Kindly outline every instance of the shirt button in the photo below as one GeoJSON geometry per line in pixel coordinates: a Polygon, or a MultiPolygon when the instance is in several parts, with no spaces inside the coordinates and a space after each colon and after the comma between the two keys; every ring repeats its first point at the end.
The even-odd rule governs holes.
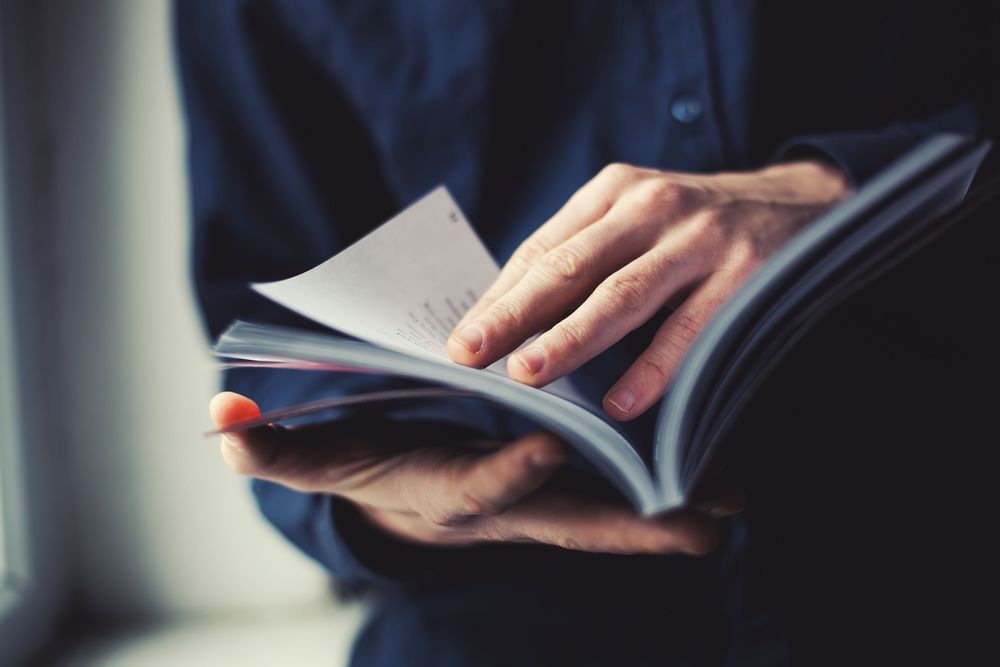
{"type": "Polygon", "coordinates": [[[671,104],[670,111],[671,116],[678,122],[686,124],[690,124],[695,122],[701,117],[703,109],[701,101],[698,98],[689,96],[683,96],[678,98],[671,104]]]}

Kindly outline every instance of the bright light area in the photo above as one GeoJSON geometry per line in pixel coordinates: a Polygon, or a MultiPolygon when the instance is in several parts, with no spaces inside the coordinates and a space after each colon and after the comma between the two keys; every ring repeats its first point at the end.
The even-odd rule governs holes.
{"type": "Polygon", "coordinates": [[[192,623],[178,623],[137,630],[124,635],[94,639],[72,653],[59,667],[173,667],[181,664],[187,667],[216,667],[220,665],[238,665],[242,667],[273,667],[277,665],[294,665],[298,667],[334,667],[347,664],[354,634],[364,615],[363,605],[355,603],[350,605],[332,606],[307,612],[263,618],[241,618],[192,623]]]}
{"type": "MultiPolygon", "coordinates": [[[[8,578],[8,567],[7,546],[8,540],[5,518],[6,507],[5,496],[6,487],[4,477],[10,471],[6,469],[10,455],[16,443],[14,396],[14,373],[16,357],[13,353],[13,312],[11,300],[8,260],[4,160],[3,140],[0,134],[0,589],[4,588],[8,578]]],[[[0,89],[0,133],[4,127],[3,104],[3,91],[0,89]]]]}
{"type": "MultiPolygon", "coordinates": [[[[5,453],[14,444],[10,441],[9,424],[12,375],[10,362],[13,356],[9,354],[10,338],[8,331],[10,319],[5,297],[7,292],[5,276],[7,268],[6,263],[6,246],[0,239],[0,375],[0,435],[0,588],[3,588],[7,579],[7,543],[4,517],[5,513],[4,492],[5,453]]],[[[4,229],[0,220],[0,238],[2,240],[4,229]]]]}
{"type": "Polygon", "coordinates": [[[90,3],[45,3],[45,36],[55,64],[50,89],[54,130],[62,139],[56,165],[52,253],[63,278],[59,285],[57,331],[68,470],[74,482],[79,588],[87,612],[112,617],[209,617],[311,607],[326,596],[327,574],[280,536],[257,511],[247,480],[230,472],[219,455],[219,439],[201,436],[213,426],[206,408],[219,383],[195,307],[189,275],[188,216],[183,125],[173,70],[168,1],[104,0],[90,3]]]}
{"type": "MultiPolygon", "coordinates": [[[[76,622],[95,633],[73,638],[64,664],[76,667],[184,665],[325,665],[345,665],[364,611],[361,605],[340,603],[330,596],[328,574],[281,536],[258,511],[247,480],[231,472],[219,456],[219,439],[201,436],[213,426],[206,407],[219,386],[190,285],[184,126],[173,67],[169,0],[98,0],[91,2],[22,2],[39,34],[31,36],[45,66],[25,70],[37,79],[46,127],[55,141],[48,173],[35,194],[46,203],[43,264],[56,278],[37,289],[45,309],[45,352],[57,360],[46,379],[58,401],[51,449],[23,460],[22,434],[39,425],[22,420],[21,385],[35,376],[18,373],[20,343],[34,343],[34,338],[15,339],[13,268],[19,268],[20,234],[32,217],[6,220],[0,170],[0,476],[0,614],[19,621],[49,602],[35,593],[49,585],[54,600],[67,582],[42,577],[58,569],[35,567],[36,561],[64,565],[70,572],[76,622]],[[40,478],[21,471],[48,456],[56,462],[67,483],[33,486],[31,498],[51,501],[70,529],[59,532],[58,549],[37,550],[50,559],[27,560],[26,482],[40,478]],[[156,626],[135,619],[162,619],[156,626]]],[[[10,645],[0,636],[0,663],[6,664],[10,645]]],[[[30,525],[32,535],[44,534],[49,524],[30,525]]],[[[10,177],[24,172],[7,163],[10,177]]]]}

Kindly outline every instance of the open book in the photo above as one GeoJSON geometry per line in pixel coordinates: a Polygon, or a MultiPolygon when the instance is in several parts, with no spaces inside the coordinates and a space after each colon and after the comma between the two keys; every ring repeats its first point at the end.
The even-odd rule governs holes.
{"type": "Polygon", "coordinates": [[[853,197],[834,208],[793,238],[712,319],[690,350],[659,409],[652,465],[648,465],[600,407],[589,404],[565,379],[538,390],[508,378],[505,358],[484,371],[463,367],[449,360],[445,346],[451,330],[498,276],[499,269],[445,188],[438,188],[336,256],[304,274],[282,281],[252,286],[264,296],[349,337],[236,321],[219,339],[214,353],[233,365],[369,372],[415,378],[434,384],[434,388],[387,391],[297,406],[229,427],[233,430],[351,403],[419,397],[476,396],[523,415],[567,440],[592,462],[643,514],[662,512],[684,505],[724,434],[759,381],[810,323],[865,279],[929,235],[963,197],[990,144],[942,134],[923,143],[859,189],[853,197]]]}

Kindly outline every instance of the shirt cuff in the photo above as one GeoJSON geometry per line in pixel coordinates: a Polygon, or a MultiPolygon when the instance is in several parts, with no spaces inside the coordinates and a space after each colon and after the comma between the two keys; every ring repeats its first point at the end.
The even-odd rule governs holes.
{"type": "Polygon", "coordinates": [[[942,114],[926,121],[894,124],[879,130],[802,135],[790,138],[776,150],[773,162],[786,162],[821,157],[831,160],[840,167],[856,188],[925,139],[935,134],[946,132],[974,135],[981,130],[981,122],[978,114],[971,102],[953,108],[942,114]]]}

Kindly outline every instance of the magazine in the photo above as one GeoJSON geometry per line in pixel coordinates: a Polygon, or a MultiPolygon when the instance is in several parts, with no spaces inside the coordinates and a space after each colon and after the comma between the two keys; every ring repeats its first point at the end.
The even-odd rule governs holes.
{"type": "Polygon", "coordinates": [[[506,373],[506,358],[483,370],[452,363],[445,349],[448,337],[463,315],[495,281],[500,270],[445,187],[440,187],[329,260],[295,278],[252,286],[268,298],[335,331],[328,333],[237,321],[221,335],[213,352],[228,364],[307,369],[325,372],[368,372],[419,379],[434,386],[334,398],[263,415],[257,420],[229,426],[232,431],[337,406],[386,400],[474,396],[525,416],[571,443],[645,515],[683,507],[725,434],[758,383],[812,322],[878,269],[930,235],[947,213],[959,205],[990,144],[955,135],[939,135],[924,142],[859,188],[854,195],[805,228],[763,266],[712,319],[690,349],[659,408],[652,464],[648,464],[601,407],[588,403],[566,378],[539,389],[513,381],[506,373]]]}

